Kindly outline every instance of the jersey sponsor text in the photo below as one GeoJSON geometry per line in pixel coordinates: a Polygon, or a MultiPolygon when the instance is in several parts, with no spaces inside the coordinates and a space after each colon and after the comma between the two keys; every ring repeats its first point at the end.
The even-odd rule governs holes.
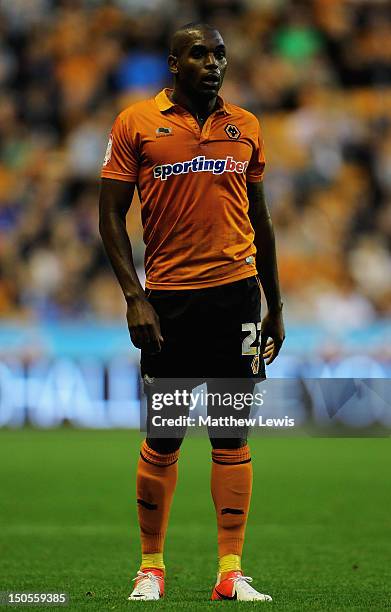
{"type": "Polygon", "coordinates": [[[153,172],[155,179],[160,178],[161,181],[165,181],[169,176],[174,175],[187,174],[190,172],[211,172],[218,175],[224,172],[236,172],[240,174],[245,173],[248,165],[248,161],[236,161],[230,156],[228,156],[224,159],[205,159],[205,156],[198,156],[189,161],[179,162],[172,164],[165,164],[154,167],[153,172]]]}

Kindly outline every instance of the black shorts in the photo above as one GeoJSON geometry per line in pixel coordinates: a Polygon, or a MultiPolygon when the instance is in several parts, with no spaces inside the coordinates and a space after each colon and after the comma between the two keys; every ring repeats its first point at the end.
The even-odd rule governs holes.
{"type": "Polygon", "coordinates": [[[260,352],[261,300],[260,284],[257,275],[232,283],[210,288],[185,290],[146,290],[147,297],[159,316],[162,334],[164,341],[160,353],[152,355],[142,351],[141,356],[141,374],[154,378],[188,378],[204,380],[210,378],[251,378],[257,380],[265,378],[264,363],[260,352]]]}

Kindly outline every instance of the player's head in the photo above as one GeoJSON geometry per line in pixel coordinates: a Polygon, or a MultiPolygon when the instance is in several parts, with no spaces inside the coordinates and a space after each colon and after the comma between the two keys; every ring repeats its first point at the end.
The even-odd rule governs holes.
{"type": "Polygon", "coordinates": [[[216,96],[222,84],[227,64],[225,45],[221,34],[213,27],[207,24],[199,23],[191,23],[183,26],[174,33],[171,41],[170,54],[168,60],[170,70],[174,77],[176,85],[191,95],[208,99],[216,96]]]}

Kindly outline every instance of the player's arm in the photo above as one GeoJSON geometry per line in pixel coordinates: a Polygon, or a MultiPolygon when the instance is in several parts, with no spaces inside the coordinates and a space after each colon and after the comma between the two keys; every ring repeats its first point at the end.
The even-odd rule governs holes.
{"type": "Polygon", "coordinates": [[[138,278],[134,264],[131,245],[126,227],[126,216],[131,203],[134,191],[135,183],[106,178],[102,178],[99,205],[99,229],[105,249],[123,292],[127,305],[127,319],[130,336],[133,343],[136,347],[152,352],[160,352],[162,339],[159,320],[155,311],[147,300],[143,289],[138,278]]]}
{"type": "Polygon", "coordinates": [[[255,233],[254,242],[257,250],[256,259],[256,265],[258,273],[267,302],[268,312],[262,321],[261,336],[261,342],[262,352],[267,364],[271,363],[278,354],[285,337],[284,325],[282,314],[282,305],[279,284],[275,242],[273,226],[269,211],[265,200],[263,182],[247,182],[247,192],[249,203],[249,217],[255,233]]]}

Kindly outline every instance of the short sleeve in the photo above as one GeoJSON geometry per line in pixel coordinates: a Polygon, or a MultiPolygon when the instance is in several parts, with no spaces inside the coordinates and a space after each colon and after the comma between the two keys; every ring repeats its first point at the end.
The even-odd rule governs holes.
{"type": "Polygon", "coordinates": [[[256,137],[253,143],[253,152],[247,169],[246,176],[246,182],[259,182],[263,180],[263,176],[264,172],[265,164],[264,145],[260,127],[258,121],[257,122],[256,137]]]}
{"type": "Polygon", "coordinates": [[[122,112],[116,119],[111,130],[101,173],[101,177],[114,179],[131,182],[136,182],[138,177],[138,156],[132,132],[122,112]]]}

